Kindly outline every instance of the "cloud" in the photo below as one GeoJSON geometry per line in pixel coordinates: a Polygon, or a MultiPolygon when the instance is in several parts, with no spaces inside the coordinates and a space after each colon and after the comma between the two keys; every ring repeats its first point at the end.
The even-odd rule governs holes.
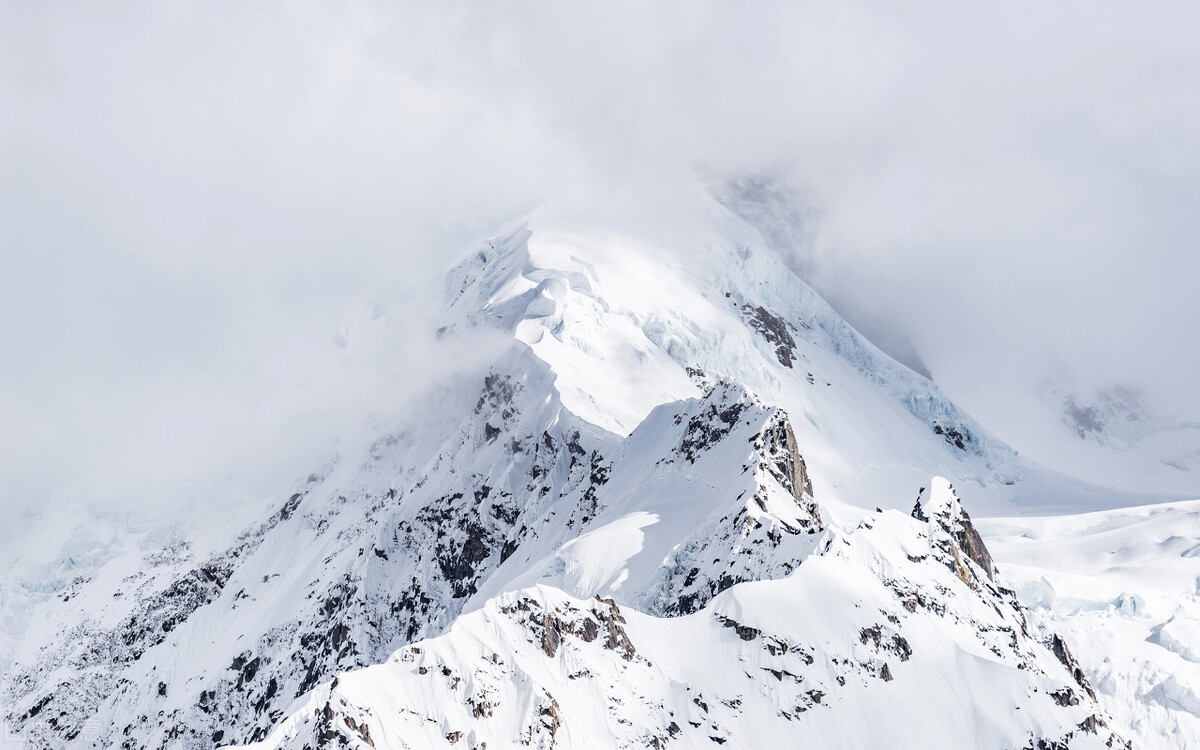
{"type": "Polygon", "coordinates": [[[7,505],[69,486],[118,498],[147,478],[200,477],[247,446],[270,444],[284,476],[373,412],[398,406],[456,361],[395,329],[388,351],[346,363],[335,343],[341,326],[380,304],[396,319],[422,315],[440,270],[481,233],[553,196],[690,182],[698,165],[718,174],[781,169],[800,185],[813,220],[790,252],[803,253],[813,282],[864,327],[891,320],[955,397],[1007,437],[1021,436],[1005,404],[1055,367],[1094,382],[1139,380],[1171,411],[1197,406],[1189,375],[1196,367],[1196,218],[1200,56],[1190,38],[1198,12],[1188,4],[1015,3],[992,9],[926,2],[900,8],[873,2],[540,4],[294,3],[278,6],[177,2],[158,4],[8,4],[0,12],[0,340],[0,450],[7,505]]]}
{"type": "Polygon", "coordinates": [[[100,9],[84,4],[51,9],[9,5],[4,12],[3,127],[0,192],[0,422],[0,469],[6,509],[24,511],[60,496],[83,497],[104,507],[164,506],[169,515],[197,484],[241,473],[245,494],[301,476],[374,413],[395,413],[409,398],[460,367],[462,352],[447,352],[431,341],[430,297],[442,268],[481,232],[536,203],[569,165],[520,116],[438,74],[425,77],[412,61],[393,62],[373,49],[381,32],[355,8],[288,7],[275,14],[235,5],[100,9]],[[362,321],[368,332],[348,354],[336,345],[348,321],[362,321]],[[372,322],[368,308],[411,326],[372,322]],[[372,351],[360,351],[371,334],[387,338],[372,351]]]}
{"type": "Polygon", "coordinates": [[[904,325],[938,380],[970,410],[1017,445],[1035,439],[1025,402],[1037,381],[1051,377],[1070,381],[1084,392],[1126,381],[1147,387],[1163,418],[1196,418],[1200,413],[1200,394],[1188,383],[1200,362],[1200,345],[1190,329],[1200,317],[1200,303],[1190,289],[1200,265],[1193,248],[1200,220],[1189,208],[1200,194],[1200,108],[1187,93],[1200,79],[1200,56],[1183,31],[1198,20],[1193,6],[1158,4],[1151,8],[1065,4],[1035,7],[1020,4],[991,12],[945,8],[906,20],[907,53],[893,102],[856,141],[872,163],[840,170],[836,164],[819,181],[823,212],[816,253],[826,261],[824,287],[861,318],[904,325]]]}

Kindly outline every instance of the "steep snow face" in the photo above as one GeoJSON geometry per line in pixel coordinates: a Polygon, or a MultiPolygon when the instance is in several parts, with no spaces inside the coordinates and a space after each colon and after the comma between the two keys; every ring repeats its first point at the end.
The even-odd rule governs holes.
{"type": "Polygon", "coordinates": [[[628,434],[656,405],[696,395],[703,384],[722,379],[740,383],[767,402],[780,405],[791,414],[799,451],[823,469],[814,475],[820,495],[868,507],[902,507],[905,497],[897,488],[918,486],[931,472],[942,471],[997,490],[979,501],[1002,503],[1003,485],[1015,482],[1025,471],[1012,453],[945,398],[934,384],[891,360],[866,341],[769,250],[756,232],[718,204],[704,199],[689,207],[684,230],[669,230],[644,222],[615,219],[600,228],[571,217],[566,211],[542,210],[497,236],[448,274],[447,293],[453,302],[451,324],[499,325],[524,342],[552,368],[564,404],[582,418],[619,434],[628,434]]]}
{"type": "Polygon", "coordinates": [[[586,533],[555,538],[556,547],[544,558],[513,559],[523,574],[511,581],[500,577],[482,593],[492,594],[517,585],[551,584],[581,598],[598,594],[654,612],[690,612],[736,582],[785,576],[810,552],[823,522],[814,499],[804,460],[797,452],[786,413],[767,407],[739,386],[721,382],[703,397],[659,407],[623,442],[613,462],[609,482],[597,490],[586,533]]]}
{"type": "Polygon", "coordinates": [[[656,619],[603,598],[581,599],[543,585],[506,594],[457,621],[446,635],[402,648],[385,664],[343,675],[319,688],[255,750],[295,750],[325,746],[385,749],[451,747],[735,747],[1109,748],[1127,745],[1114,732],[1062,641],[1028,624],[1013,594],[992,584],[991,571],[977,566],[966,547],[942,545],[952,530],[971,526],[962,514],[922,522],[892,510],[869,514],[854,530],[830,530],[823,545],[787,578],[735,586],[698,613],[673,619],[656,619]]]}
{"type": "Polygon", "coordinates": [[[981,520],[979,524],[1004,574],[1031,609],[1031,618],[1061,632],[1072,645],[1100,699],[1138,747],[1153,750],[1200,746],[1200,501],[1138,507],[1065,517],[981,520]]]}

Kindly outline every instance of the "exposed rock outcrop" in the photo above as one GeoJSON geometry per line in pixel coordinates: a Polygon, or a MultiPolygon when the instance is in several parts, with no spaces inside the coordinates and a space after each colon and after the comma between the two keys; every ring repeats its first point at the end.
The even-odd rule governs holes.
{"type": "Polygon", "coordinates": [[[961,561],[960,553],[973,562],[986,576],[989,581],[994,581],[994,565],[990,553],[949,481],[941,477],[935,477],[928,492],[923,488],[912,512],[913,517],[929,523],[948,538],[952,545],[945,545],[952,556],[955,572],[968,584],[975,573],[961,561]]]}

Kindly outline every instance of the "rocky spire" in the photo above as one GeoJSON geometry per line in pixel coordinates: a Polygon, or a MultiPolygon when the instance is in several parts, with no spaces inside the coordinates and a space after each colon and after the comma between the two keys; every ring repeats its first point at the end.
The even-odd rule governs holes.
{"type": "Polygon", "coordinates": [[[942,477],[934,477],[927,498],[923,487],[912,513],[913,517],[929,523],[937,528],[937,532],[947,535],[953,544],[952,548],[954,568],[961,578],[969,583],[973,575],[958,556],[960,552],[976,564],[986,575],[989,581],[994,580],[994,567],[991,556],[978,532],[975,528],[950,482],[942,477]]]}

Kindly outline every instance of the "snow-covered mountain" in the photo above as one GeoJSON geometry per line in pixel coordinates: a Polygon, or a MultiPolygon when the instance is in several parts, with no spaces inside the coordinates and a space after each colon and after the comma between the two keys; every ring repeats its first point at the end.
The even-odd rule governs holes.
{"type": "MultiPolygon", "coordinates": [[[[1105,670],[1071,614],[1047,606],[1026,578],[996,564],[970,517],[1109,509],[1139,501],[1076,482],[1025,461],[947,399],[933,383],[892,360],[866,341],[764,245],[758,233],[720,205],[699,194],[658,206],[603,211],[549,206],[504,228],[447,272],[438,335],[450,349],[480,329],[499,330],[509,342],[484,377],[448,381],[408,418],[373,435],[366,450],[343,452],[279,495],[270,513],[220,545],[178,533],[130,534],[93,555],[75,549],[36,571],[10,560],[3,590],[6,721],[31,747],[102,748],[509,747],[766,746],[1052,748],[1116,747],[1187,723],[1160,721],[1163,712],[1195,712],[1179,690],[1140,714],[1145,672],[1135,665],[1105,670]]],[[[1155,637],[1188,639],[1181,625],[1155,637]]]]}
{"type": "MultiPolygon", "coordinates": [[[[965,398],[973,397],[986,414],[987,426],[1020,448],[1023,454],[1062,473],[1091,483],[1140,493],[1177,497],[1192,496],[1200,485],[1200,418],[1178,402],[1159,403],[1140,387],[1126,383],[1097,381],[1097,367],[1074,373],[1038,357],[1036,369],[1019,361],[1004,374],[972,372],[972,379],[989,384],[986,389],[966,385],[961,374],[930,371],[924,357],[936,358],[941,345],[930,340],[920,347],[914,339],[925,339],[918,325],[926,305],[941,312],[963,300],[949,289],[943,298],[913,300],[918,312],[907,317],[893,305],[874,303],[872,274],[848,266],[847,259],[819,240],[822,215],[813,196],[785,170],[769,169],[733,174],[714,172],[708,176],[709,191],[724,205],[760,232],[765,246],[778,252],[801,277],[809,280],[862,333],[894,359],[965,398]],[[999,403],[1000,411],[987,402],[999,403]]],[[[870,265],[859,258],[858,266],[870,265]]],[[[1128,357],[1114,356],[1114,362],[1128,357]]]]}
{"type": "Polygon", "coordinates": [[[1194,472],[1200,465],[1200,422],[1166,418],[1149,404],[1144,394],[1136,388],[1117,384],[1083,396],[1062,386],[1047,385],[1040,394],[1043,401],[1055,408],[1062,430],[1070,435],[1065,440],[1058,436],[1060,442],[1071,441],[1081,470],[1100,475],[1105,461],[1119,460],[1123,468],[1142,468],[1141,476],[1152,476],[1150,468],[1173,475],[1178,486],[1188,486],[1188,480],[1194,481],[1194,472]]]}
{"type": "Polygon", "coordinates": [[[1031,629],[1013,593],[993,584],[991,561],[948,482],[939,478],[915,520],[897,511],[872,512],[852,531],[827,531],[789,577],[733,586],[696,613],[676,618],[657,618],[609,598],[578,599],[546,584],[511,592],[460,618],[445,635],[402,648],[385,664],[340,676],[314,692],[259,748],[352,747],[553,746],[576,747],[816,746],[821,747],[1111,747],[1125,744],[1112,731],[1085,678],[1060,638],[1031,629]]]}

